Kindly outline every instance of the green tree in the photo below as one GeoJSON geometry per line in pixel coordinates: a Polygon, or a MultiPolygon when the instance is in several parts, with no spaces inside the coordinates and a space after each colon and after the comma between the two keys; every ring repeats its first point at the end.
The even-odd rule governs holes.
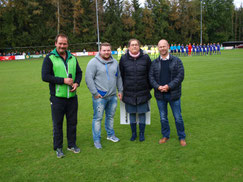
{"type": "Polygon", "coordinates": [[[128,40],[132,37],[135,37],[135,21],[132,17],[133,9],[132,5],[128,0],[124,1],[124,8],[122,12],[121,20],[122,24],[122,39],[120,43],[121,46],[127,45],[128,40]]]}
{"type": "Polygon", "coordinates": [[[232,40],[234,40],[238,41],[243,40],[243,9],[242,4],[240,8],[236,8],[233,10],[232,19],[232,40]]]}
{"type": "MultiPolygon", "coordinates": [[[[191,42],[200,43],[200,17],[200,1],[198,0],[194,0],[190,2],[189,3],[188,8],[187,13],[188,11],[189,24],[188,22],[189,29],[188,42],[191,42]]],[[[202,39],[203,37],[203,42],[207,42],[208,38],[207,34],[205,32],[206,29],[204,21],[202,21],[202,30],[203,34],[202,39]]]]}
{"type": "MultiPolygon", "coordinates": [[[[96,1],[92,0],[0,0],[0,48],[8,48],[8,51],[12,51],[16,47],[33,47],[33,49],[50,49],[54,47],[54,38],[58,32],[62,32],[68,35],[70,40],[70,48],[74,51],[80,51],[80,49],[93,50],[97,50],[96,7],[96,1]]],[[[194,42],[199,43],[200,39],[200,4],[201,0],[146,0],[145,7],[140,6],[139,0],[98,0],[99,23],[100,37],[101,42],[108,41],[116,48],[121,45],[125,46],[130,38],[137,38],[144,44],[157,44],[160,39],[164,38],[172,43],[185,43],[194,42]]],[[[233,0],[202,0],[203,6],[203,42],[221,42],[229,40],[243,40],[243,12],[242,7],[234,10],[233,0]]]]}
{"type": "Polygon", "coordinates": [[[70,35],[69,35],[72,41],[71,42],[75,44],[81,44],[81,46],[79,45],[76,47],[82,50],[83,49],[90,50],[94,49],[94,47],[95,43],[91,44],[88,44],[92,42],[97,42],[96,24],[95,7],[95,2],[90,0],[75,0],[77,1],[72,1],[74,2],[73,9],[73,22],[72,26],[73,28],[72,32],[69,32],[70,35]]]}
{"type": "Polygon", "coordinates": [[[157,44],[160,39],[164,38],[168,40],[169,41],[171,41],[171,38],[169,32],[169,28],[168,17],[170,5],[168,1],[166,0],[146,0],[145,7],[150,10],[151,10],[152,14],[151,15],[153,19],[154,25],[154,30],[155,34],[153,36],[151,41],[153,44],[157,44]]]}
{"type": "Polygon", "coordinates": [[[143,26],[143,31],[141,33],[141,37],[144,43],[144,44],[148,44],[150,45],[154,44],[153,40],[153,36],[155,33],[154,26],[155,28],[154,19],[152,17],[152,11],[150,10],[146,7],[142,10],[142,17],[141,21],[143,26]]]}
{"type": "Polygon", "coordinates": [[[15,46],[14,37],[14,32],[16,29],[16,27],[14,23],[14,7],[13,9],[14,4],[12,1],[6,2],[8,1],[1,0],[0,7],[0,17],[1,23],[0,25],[1,29],[0,33],[1,37],[0,46],[2,48],[10,48],[14,46],[15,46]]]}
{"type": "Polygon", "coordinates": [[[144,24],[142,24],[142,8],[140,6],[139,0],[132,0],[132,3],[131,4],[133,9],[132,14],[132,18],[135,23],[134,26],[134,33],[133,37],[130,38],[136,38],[142,42],[144,39],[143,33],[144,29],[144,24]]]}
{"type": "Polygon", "coordinates": [[[180,43],[187,44],[191,42],[194,42],[199,43],[200,41],[200,1],[196,0],[190,0],[192,1],[186,0],[173,0],[170,5],[169,22],[170,36],[174,44],[175,43],[180,43]]]}
{"type": "Polygon", "coordinates": [[[4,21],[1,24],[1,36],[3,40],[1,47],[6,47],[10,48],[17,47],[22,47],[37,46],[49,44],[48,36],[52,36],[53,32],[51,28],[52,26],[45,22],[49,22],[48,20],[53,18],[52,14],[47,12],[53,9],[50,5],[48,9],[44,8],[46,5],[48,8],[48,4],[44,1],[26,0],[13,0],[11,1],[5,1],[5,4],[1,4],[2,13],[1,18],[4,21]]]}
{"type": "Polygon", "coordinates": [[[229,40],[229,39],[232,35],[231,26],[232,28],[232,23],[231,19],[232,15],[232,10],[234,6],[233,4],[233,0],[203,0],[204,6],[204,19],[206,27],[206,32],[208,35],[208,40],[211,42],[223,42],[229,40]]]}
{"type": "Polygon", "coordinates": [[[123,32],[122,31],[122,23],[121,19],[122,13],[122,8],[123,0],[108,0],[104,6],[104,26],[106,27],[102,37],[101,36],[101,40],[104,42],[105,41],[109,42],[114,46],[112,47],[117,47],[119,46],[122,39],[123,32]]]}

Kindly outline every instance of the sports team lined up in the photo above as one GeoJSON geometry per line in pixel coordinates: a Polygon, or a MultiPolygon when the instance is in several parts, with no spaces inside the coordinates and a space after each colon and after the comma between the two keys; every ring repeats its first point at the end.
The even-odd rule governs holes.
{"type": "MultiPolygon", "coordinates": [[[[221,46],[220,43],[197,44],[193,43],[191,46],[191,43],[183,45],[185,44],[170,44],[169,47],[169,51],[172,55],[179,56],[197,56],[216,55],[221,55],[222,44],[221,46]]],[[[149,49],[149,46],[145,45],[146,46],[141,46],[141,49],[145,52],[143,53],[150,54],[151,59],[154,59],[159,56],[159,53],[158,46],[151,45],[149,49]]],[[[123,49],[122,50],[121,46],[117,49],[118,59],[120,59],[122,55],[123,55],[127,52],[127,48],[125,45],[123,49]]]]}

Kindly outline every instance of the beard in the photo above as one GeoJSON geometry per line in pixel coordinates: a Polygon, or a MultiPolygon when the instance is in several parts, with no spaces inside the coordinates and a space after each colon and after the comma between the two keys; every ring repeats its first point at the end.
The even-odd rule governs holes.
{"type": "Polygon", "coordinates": [[[109,60],[111,56],[111,54],[104,54],[100,56],[105,60],[109,60]]]}
{"type": "Polygon", "coordinates": [[[65,54],[66,50],[66,48],[59,48],[58,50],[59,54],[65,54]]]}

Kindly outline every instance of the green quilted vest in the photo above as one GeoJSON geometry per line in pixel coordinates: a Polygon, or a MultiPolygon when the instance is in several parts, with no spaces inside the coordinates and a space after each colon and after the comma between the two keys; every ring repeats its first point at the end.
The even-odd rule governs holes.
{"type": "MultiPolygon", "coordinates": [[[[72,79],[75,80],[76,74],[76,58],[73,56],[71,54],[68,50],[67,53],[67,70],[64,63],[62,59],[57,52],[55,48],[51,53],[52,53],[49,57],[53,64],[53,66],[54,76],[57,77],[68,78],[68,74],[72,74],[72,79]],[[67,71],[68,69],[68,73],[67,71]]],[[[56,84],[55,87],[56,87],[55,94],[56,97],[68,98],[73,97],[76,95],[76,91],[72,92],[70,92],[71,89],[69,85],[63,84],[56,84]]]]}

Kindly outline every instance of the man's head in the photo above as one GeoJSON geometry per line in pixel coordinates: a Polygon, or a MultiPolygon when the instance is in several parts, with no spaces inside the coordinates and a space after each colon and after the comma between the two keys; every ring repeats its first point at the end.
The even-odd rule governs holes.
{"type": "Polygon", "coordinates": [[[138,54],[138,53],[140,50],[140,44],[139,40],[135,39],[130,39],[128,43],[128,47],[129,51],[133,54],[138,54]]]}
{"type": "Polygon", "coordinates": [[[64,55],[65,54],[68,47],[68,37],[64,34],[59,34],[56,36],[55,43],[56,48],[57,52],[61,55],[64,55]]]}
{"type": "Polygon", "coordinates": [[[163,39],[159,41],[158,45],[158,49],[160,53],[161,56],[166,57],[168,55],[169,45],[167,40],[163,39]]]}
{"type": "Polygon", "coordinates": [[[109,43],[105,42],[106,43],[102,43],[100,46],[100,51],[99,52],[101,57],[105,60],[109,60],[111,56],[111,45],[109,43]]]}

